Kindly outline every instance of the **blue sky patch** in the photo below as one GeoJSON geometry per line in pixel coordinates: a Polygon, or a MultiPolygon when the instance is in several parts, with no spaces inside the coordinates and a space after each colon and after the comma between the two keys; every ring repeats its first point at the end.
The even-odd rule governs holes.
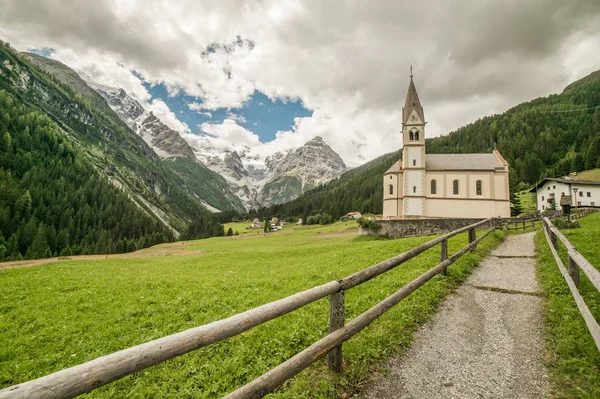
{"type": "Polygon", "coordinates": [[[188,104],[193,103],[202,103],[200,99],[179,92],[176,96],[170,97],[165,85],[161,84],[152,86],[144,81],[144,85],[154,99],[160,99],[164,101],[179,120],[187,124],[193,133],[202,134],[198,125],[208,122],[218,124],[229,118],[236,120],[237,124],[258,135],[262,142],[274,141],[276,132],[290,130],[294,125],[294,117],[312,117],[312,111],[307,110],[303,105],[302,101],[282,101],[278,99],[273,101],[260,91],[255,91],[249,99],[239,108],[222,108],[215,110],[209,110],[193,111],[189,109],[188,104]]]}
{"type": "Polygon", "coordinates": [[[52,48],[45,47],[43,48],[38,48],[28,49],[27,51],[32,53],[37,54],[41,56],[49,58],[55,50],[52,48]]]}

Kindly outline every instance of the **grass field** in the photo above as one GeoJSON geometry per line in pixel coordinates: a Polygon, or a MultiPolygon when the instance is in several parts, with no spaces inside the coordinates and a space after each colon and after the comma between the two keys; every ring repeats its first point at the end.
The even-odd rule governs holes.
{"type": "Polygon", "coordinates": [[[236,230],[240,235],[243,234],[258,234],[263,233],[263,229],[247,229],[251,224],[251,222],[237,222],[233,223],[228,223],[224,225],[224,226],[226,233],[229,228],[233,228],[232,229],[235,234],[236,230]]]}
{"type": "Polygon", "coordinates": [[[520,203],[521,207],[523,213],[534,213],[536,210],[536,201],[535,194],[530,192],[527,190],[517,192],[516,196],[520,199],[520,203]]]}
{"type": "Polygon", "coordinates": [[[581,172],[578,173],[576,177],[577,180],[586,180],[600,182],[600,169],[592,169],[594,170],[589,170],[581,172]]]}
{"type": "MultiPolygon", "coordinates": [[[[243,235],[171,244],[173,253],[188,252],[192,254],[145,258],[62,261],[40,266],[0,270],[0,388],[39,377],[124,348],[224,318],[325,282],[341,278],[427,241],[430,237],[395,240],[373,240],[357,236],[356,223],[338,223],[327,226],[297,226],[272,234],[243,235]]],[[[178,398],[219,397],[259,376],[327,334],[328,324],[328,301],[324,299],[233,338],[169,361],[93,391],[89,397],[178,398]]],[[[273,397],[340,398],[359,390],[369,373],[378,368],[384,359],[407,348],[416,328],[431,317],[445,295],[457,287],[483,255],[501,241],[502,233],[494,233],[479,246],[478,250],[465,256],[450,268],[448,277],[438,276],[344,345],[345,372],[339,377],[329,373],[322,360],[273,393],[273,397]]],[[[412,261],[346,293],[347,321],[354,318],[438,262],[440,249],[433,248],[412,261]]],[[[466,233],[449,241],[450,254],[466,244],[466,233]]]]}
{"type": "MultiPolygon", "coordinates": [[[[539,255],[539,277],[545,293],[545,320],[548,349],[547,362],[555,397],[562,398],[600,398],[600,355],[577,308],[574,300],[551,254],[542,231],[536,235],[536,245],[539,255]]],[[[566,237],[596,268],[600,267],[600,246],[600,212],[580,219],[582,229],[562,230],[566,237]]],[[[600,320],[600,295],[582,272],[581,274],[581,284],[579,289],[586,303],[597,320],[600,320]]],[[[567,266],[566,254],[563,247],[559,243],[561,258],[567,266]]]]}

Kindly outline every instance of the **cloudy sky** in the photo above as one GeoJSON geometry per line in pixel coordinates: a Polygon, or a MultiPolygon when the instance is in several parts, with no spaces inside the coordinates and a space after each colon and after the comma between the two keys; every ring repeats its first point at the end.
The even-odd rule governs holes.
{"type": "Polygon", "coordinates": [[[600,68],[600,0],[462,0],[448,1],[270,0],[254,1],[210,0],[1,0],[0,37],[20,50],[36,50],[65,63],[103,84],[124,88],[173,128],[190,135],[208,134],[223,142],[249,145],[263,155],[302,144],[318,134],[352,167],[400,147],[401,109],[408,84],[409,66],[413,65],[416,86],[425,109],[428,137],[441,135],[491,113],[499,113],[521,102],[561,91],[568,83],[600,68]]]}

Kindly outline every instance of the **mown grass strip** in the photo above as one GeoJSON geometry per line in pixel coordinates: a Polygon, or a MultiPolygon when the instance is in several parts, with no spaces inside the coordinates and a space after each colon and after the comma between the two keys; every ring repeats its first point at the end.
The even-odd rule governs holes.
{"type": "MultiPolygon", "coordinates": [[[[548,352],[546,359],[554,396],[558,398],[600,398],[600,355],[564,279],[555,262],[542,231],[535,234],[536,250],[539,256],[538,276],[544,291],[544,312],[548,352]]],[[[597,257],[593,257],[598,250],[597,244],[600,240],[600,213],[581,219],[582,229],[566,230],[562,231],[572,244],[598,268],[597,257]]],[[[600,321],[600,294],[582,274],[579,291],[596,319],[600,321]]],[[[559,255],[566,264],[566,252],[563,246],[559,244],[559,255]]]]}

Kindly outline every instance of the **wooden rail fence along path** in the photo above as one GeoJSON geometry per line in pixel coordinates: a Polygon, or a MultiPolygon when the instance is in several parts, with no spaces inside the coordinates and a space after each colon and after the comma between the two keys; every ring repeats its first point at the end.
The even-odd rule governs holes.
{"type": "Polygon", "coordinates": [[[328,354],[328,366],[332,371],[340,372],[342,368],[342,344],[439,273],[446,275],[448,267],[469,251],[473,251],[480,242],[497,228],[501,227],[499,219],[490,218],[453,231],[396,256],[339,280],[323,284],[222,320],[184,331],[107,355],[90,361],[37,379],[0,390],[0,399],[9,398],[71,398],[162,362],[242,333],[256,326],[284,315],[325,297],[329,297],[330,309],[330,319],[329,334],[293,357],[246,385],[229,394],[225,398],[260,398],[269,393],[316,361],[328,354]],[[345,291],[368,281],[404,263],[440,243],[440,263],[423,274],[345,325],[345,291]],[[469,244],[453,255],[448,256],[448,239],[467,231],[469,244]],[[478,228],[488,230],[477,238],[475,233],[478,228]]]}
{"type": "Polygon", "coordinates": [[[551,251],[558,266],[576,302],[578,308],[592,336],[599,351],[600,351],[600,327],[590,311],[578,290],[580,278],[580,270],[583,271],[595,288],[600,291],[600,272],[584,257],[580,254],[577,250],[567,239],[552,223],[548,218],[544,218],[544,232],[551,251]],[[568,262],[568,271],[565,267],[557,251],[559,241],[567,248],[568,262]]]}
{"type": "Polygon", "coordinates": [[[534,228],[536,223],[542,223],[542,219],[540,218],[533,218],[531,219],[524,219],[521,221],[508,221],[504,222],[504,226],[508,232],[508,230],[516,230],[530,228],[534,228]]]}

